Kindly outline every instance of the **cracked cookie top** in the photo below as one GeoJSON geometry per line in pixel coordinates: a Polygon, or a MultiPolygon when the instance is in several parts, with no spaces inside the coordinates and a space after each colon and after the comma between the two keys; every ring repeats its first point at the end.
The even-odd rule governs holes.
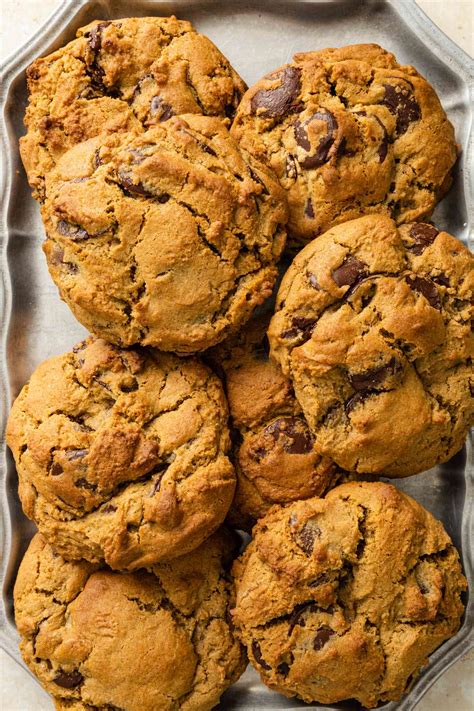
{"type": "Polygon", "coordinates": [[[431,653],[458,630],[464,608],[460,595],[467,587],[457,552],[441,523],[415,501],[389,484],[352,482],[335,488],[322,499],[315,498],[272,509],[254,528],[252,540],[242,557],[234,563],[235,606],[231,613],[239,635],[264,683],[286,696],[297,696],[307,702],[330,704],[347,699],[356,699],[369,709],[379,703],[398,699],[408,689],[431,653]]]}
{"type": "Polygon", "coordinates": [[[140,132],[176,114],[193,113],[231,118],[246,87],[226,59],[208,38],[197,33],[190,22],[169,18],[143,17],[108,21],[96,21],[78,30],[76,39],[48,56],[37,59],[27,70],[29,98],[25,119],[27,134],[20,141],[21,153],[29,181],[39,199],[44,199],[44,178],[65,151],[80,142],[103,133],[111,134],[123,131],[140,132]]]}
{"type": "Polygon", "coordinates": [[[210,709],[215,706],[224,690],[238,678],[245,668],[245,655],[228,622],[229,588],[228,569],[235,550],[235,541],[229,533],[223,530],[214,535],[200,548],[171,562],[157,565],[149,572],[119,573],[84,561],[66,562],[38,533],[33,539],[20,566],[14,592],[15,618],[21,638],[20,647],[24,660],[46,690],[55,697],[59,709],[91,709],[133,711],[193,711],[210,709]]]}
{"type": "Polygon", "coordinates": [[[272,354],[294,382],[295,391],[316,440],[317,449],[346,470],[406,477],[447,460],[461,448],[474,417],[473,370],[474,339],[471,324],[474,313],[474,257],[460,241],[429,224],[419,223],[399,226],[383,214],[360,218],[338,226],[316,239],[298,254],[282,282],[269,332],[272,354]]]}
{"type": "Polygon", "coordinates": [[[212,351],[211,360],[221,372],[225,386],[230,411],[237,482],[236,493],[228,515],[228,521],[237,527],[249,531],[257,520],[267,513],[271,506],[320,495],[339,480],[343,474],[329,458],[318,454],[314,446],[314,440],[295,395],[290,381],[282,372],[278,364],[269,358],[269,348],[266,334],[270,315],[253,318],[240,333],[222,343],[212,351]]]}
{"type": "Polygon", "coordinates": [[[15,458],[19,479],[19,493],[26,516],[34,520],[43,535],[67,559],[84,558],[93,562],[104,560],[112,569],[135,569],[178,556],[196,547],[223,522],[234,493],[235,475],[227,454],[230,445],[225,398],[219,381],[210,370],[197,361],[151,351],[121,350],[103,341],[89,338],[69,352],[46,361],[37,368],[13,405],[7,428],[7,441],[15,458]]]}
{"type": "Polygon", "coordinates": [[[288,194],[290,207],[289,246],[296,250],[333,225],[368,213],[383,212],[400,223],[418,220],[429,215],[451,184],[450,172],[457,155],[453,129],[432,87],[412,66],[399,66],[392,54],[376,45],[355,45],[341,48],[296,54],[292,63],[269,74],[246,92],[239,107],[232,130],[243,146],[257,157],[267,159],[288,194]]]}
{"type": "Polygon", "coordinates": [[[42,211],[48,237],[44,246],[50,272],[64,299],[78,319],[91,332],[119,345],[149,345],[183,354],[204,350],[220,341],[249,318],[254,308],[270,295],[277,273],[275,265],[285,244],[287,209],[285,195],[270,171],[238,148],[221,119],[192,115],[175,117],[137,137],[128,135],[94,139],[68,151],[48,179],[48,197],[42,211]]]}

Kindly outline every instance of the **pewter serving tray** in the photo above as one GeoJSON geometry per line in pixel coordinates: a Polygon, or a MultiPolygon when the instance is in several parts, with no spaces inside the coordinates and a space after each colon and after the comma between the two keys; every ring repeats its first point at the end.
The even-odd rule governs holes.
{"type": "MultiPolygon", "coordinates": [[[[26,101],[25,68],[35,57],[45,54],[72,39],[77,28],[93,20],[134,16],[175,14],[194,23],[198,29],[214,41],[249,85],[267,72],[288,61],[295,52],[362,42],[377,42],[395,53],[400,62],[414,64],[434,85],[456,129],[457,139],[463,150],[457,166],[453,189],[434,213],[436,223],[468,243],[470,213],[467,160],[472,116],[468,97],[473,75],[473,63],[461,50],[443,35],[411,0],[255,0],[251,2],[224,0],[66,0],[30,41],[5,64],[3,144],[4,165],[2,203],[3,210],[1,252],[2,282],[0,290],[0,401],[3,432],[10,403],[40,361],[68,349],[86,333],[59,298],[48,273],[41,247],[43,232],[38,206],[31,197],[18,153],[18,138],[24,131],[22,121],[26,101]]],[[[473,590],[472,540],[468,537],[472,521],[473,463],[471,438],[466,448],[448,463],[423,474],[396,483],[441,519],[462,555],[464,569],[473,590]]],[[[2,602],[0,640],[3,648],[21,664],[13,618],[12,589],[18,564],[34,529],[22,513],[17,496],[16,472],[2,436],[0,454],[2,468],[1,499],[2,602]]],[[[470,647],[474,608],[471,595],[461,631],[432,655],[431,662],[403,701],[383,706],[391,711],[412,710],[433,682],[470,647]]],[[[279,709],[324,708],[287,699],[267,689],[259,682],[257,673],[250,669],[223,697],[219,709],[279,709]]],[[[358,704],[348,702],[328,708],[357,709],[358,704]]]]}

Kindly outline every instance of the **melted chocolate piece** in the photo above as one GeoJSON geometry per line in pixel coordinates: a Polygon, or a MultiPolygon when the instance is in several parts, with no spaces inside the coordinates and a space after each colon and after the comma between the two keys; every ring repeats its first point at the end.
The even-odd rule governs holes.
{"type": "Polygon", "coordinates": [[[267,89],[258,91],[251,99],[251,113],[256,114],[258,109],[263,109],[262,114],[274,118],[280,118],[290,113],[292,113],[300,109],[300,104],[294,104],[300,90],[300,76],[301,70],[293,67],[287,67],[268,78],[270,79],[281,80],[280,86],[273,89],[267,89]]]}
{"type": "Polygon", "coordinates": [[[80,672],[76,670],[71,672],[67,672],[60,670],[56,675],[53,681],[59,686],[66,689],[73,689],[82,684],[84,678],[80,672]]]}
{"type": "Polygon", "coordinates": [[[97,487],[97,486],[89,482],[84,478],[80,478],[74,482],[76,487],[85,489],[91,491],[96,491],[97,487]]]}
{"type": "Polygon", "coordinates": [[[117,511],[117,507],[111,504],[107,504],[102,510],[103,513],[112,513],[116,511],[117,511]]]}
{"type": "Polygon", "coordinates": [[[298,161],[302,168],[306,169],[310,169],[318,167],[324,164],[328,159],[330,150],[335,140],[335,132],[337,129],[337,122],[332,113],[326,110],[314,114],[303,123],[296,121],[294,125],[295,141],[306,151],[311,150],[311,145],[306,127],[313,121],[324,121],[327,125],[327,135],[321,138],[314,154],[308,156],[298,161]]]}
{"type": "Polygon", "coordinates": [[[271,435],[277,442],[281,437],[283,441],[283,449],[287,452],[293,454],[304,454],[312,451],[313,447],[313,440],[306,423],[301,419],[296,417],[288,416],[279,418],[266,427],[264,432],[271,435]]]}
{"type": "Polygon", "coordinates": [[[358,392],[370,390],[384,382],[389,375],[393,375],[401,370],[401,365],[394,357],[387,364],[356,374],[351,374],[349,377],[352,387],[358,392]]]}
{"type": "Polygon", "coordinates": [[[317,526],[309,521],[295,534],[295,540],[298,546],[303,550],[306,555],[311,555],[314,547],[315,539],[321,535],[321,529],[317,526]]]}
{"type": "Polygon", "coordinates": [[[406,248],[417,256],[421,255],[428,246],[433,243],[439,233],[439,231],[432,225],[424,223],[419,223],[412,226],[410,230],[410,235],[414,241],[414,242],[410,247],[406,248]]]}
{"type": "Polygon", "coordinates": [[[380,126],[382,128],[383,134],[382,140],[378,149],[379,160],[382,164],[387,156],[388,150],[389,137],[385,126],[379,118],[375,114],[373,116],[380,126]]]}
{"type": "Polygon", "coordinates": [[[53,249],[50,259],[50,263],[54,265],[63,267],[65,270],[71,274],[74,274],[78,272],[78,266],[72,262],[68,262],[64,260],[64,250],[60,246],[56,244],[53,249]]]}
{"type": "Polygon", "coordinates": [[[308,601],[295,606],[293,611],[289,618],[288,636],[290,636],[295,626],[305,627],[305,622],[303,618],[305,612],[315,609],[315,603],[312,601],[308,601]]]}
{"type": "Polygon", "coordinates": [[[431,279],[426,278],[414,275],[408,275],[405,279],[410,288],[418,293],[422,294],[432,307],[438,310],[441,310],[441,302],[438,290],[436,286],[431,279]]]}
{"type": "Polygon", "coordinates": [[[397,135],[401,135],[405,133],[412,122],[421,119],[421,111],[418,103],[414,97],[411,89],[407,87],[398,85],[384,84],[385,96],[382,102],[392,114],[396,116],[396,131],[397,135]]]}
{"type": "Polygon", "coordinates": [[[292,320],[292,324],[291,328],[285,331],[281,334],[283,338],[294,338],[298,336],[303,337],[307,340],[310,336],[316,322],[316,320],[311,318],[299,317],[294,317],[292,320]]]}
{"type": "Polygon", "coordinates": [[[447,276],[443,274],[439,274],[431,277],[431,280],[437,284],[441,285],[442,286],[448,287],[450,286],[450,282],[448,277],[447,276]]]}
{"type": "Polygon", "coordinates": [[[154,78],[152,74],[149,73],[144,75],[138,80],[133,92],[132,99],[133,100],[141,93],[142,89],[142,85],[147,81],[151,79],[153,80],[154,78]]]}
{"type": "Polygon", "coordinates": [[[329,578],[328,574],[323,573],[307,584],[309,588],[314,588],[326,583],[329,582],[329,578]]]}
{"type": "Polygon", "coordinates": [[[51,467],[50,470],[50,474],[53,476],[58,476],[64,472],[62,471],[64,471],[62,467],[58,462],[54,462],[51,467]]]}
{"type": "Polygon", "coordinates": [[[368,276],[367,265],[352,255],[348,255],[344,260],[342,264],[332,272],[332,277],[336,284],[340,287],[347,285],[351,286],[362,279],[368,276]]]}
{"type": "Polygon", "coordinates": [[[259,643],[255,640],[252,641],[251,649],[256,661],[262,668],[267,670],[271,670],[271,666],[266,663],[262,656],[262,655],[259,643]]]}
{"type": "Polygon", "coordinates": [[[314,212],[312,202],[310,198],[308,198],[305,207],[305,215],[311,219],[314,218],[314,212]]]}
{"type": "Polygon", "coordinates": [[[165,102],[162,98],[156,95],[151,99],[150,108],[150,113],[153,118],[159,113],[159,121],[162,122],[166,121],[174,115],[174,112],[172,107],[169,103],[165,102]]]}
{"type": "Polygon", "coordinates": [[[100,52],[102,44],[102,33],[103,29],[112,23],[109,21],[105,21],[97,24],[88,34],[88,44],[93,55],[93,59],[89,67],[89,74],[91,78],[91,82],[94,88],[105,93],[107,90],[103,82],[103,78],[105,73],[98,61],[98,56],[100,52]]]}
{"type": "Polygon", "coordinates": [[[281,662],[277,667],[277,672],[283,676],[286,677],[290,670],[290,666],[285,662],[281,662]]]}
{"type": "Polygon", "coordinates": [[[56,227],[58,233],[69,238],[74,241],[79,241],[87,239],[91,237],[91,236],[85,229],[78,225],[68,222],[64,220],[59,220],[56,227]]]}
{"type": "Polygon", "coordinates": [[[161,204],[167,203],[171,196],[165,193],[158,195],[147,190],[141,182],[135,183],[132,179],[131,174],[122,170],[118,172],[117,178],[117,182],[127,194],[133,197],[136,196],[140,197],[144,196],[152,198],[161,204]]]}
{"type": "Polygon", "coordinates": [[[328,628],[321,628],[317,633],[314,639],[313,645],[314,651],[319,651],[335,633],[332,629],[328,628]]]}

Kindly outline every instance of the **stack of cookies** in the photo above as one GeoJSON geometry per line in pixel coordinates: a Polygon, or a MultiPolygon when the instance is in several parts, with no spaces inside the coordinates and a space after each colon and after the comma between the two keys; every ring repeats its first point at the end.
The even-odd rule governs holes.
{"type": "Polygon", "coordinates": [[[446,461],[461,448],[474,417],[472,390],[474,259],[462,242],[425,221],[449,187],[457,150],[452,128],[431,85],[412,67],[399,65],[392,54],[375,45],[358,45],[301,54],[248,89],[218,49],[188,23],[172,17],[97,21],[78,31],[77,39],[28,68],[29,101],[20,148],[28,179],[41,206],[49,271],[62,298],[92,335],[66,353],[42,363],[14,401],[6,437],[16,461],[22,509],[39,529],[21,563],[15,590],[15,611],[24,660],[61,709],[143,711],[210,710],[251,661],[265,685],[289,697],[325,704],[354,699],[369,708],[407,693],[431,653],[460,628],[466,584],[457,552],[441,523],[415,501],[381,478],[411,476],[446,461]],[[253,536],[237,561],[241,539],[233,528],[253,536]]]}

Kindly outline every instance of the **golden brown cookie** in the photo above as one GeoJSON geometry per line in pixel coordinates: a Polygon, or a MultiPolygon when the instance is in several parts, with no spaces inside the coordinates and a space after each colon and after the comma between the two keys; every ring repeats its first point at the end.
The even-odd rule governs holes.
{"type": "Polygon", "coordinates": [[[274,509],[254,527],[254,537],[242,557],[234,564],[235,608],[232,612],[234,622],[251,660],[266,685],[290,697],[297,696],[308,703],[332,704],[347,699],[355,699],[370,709],[381,702],[396,700],[407,691],[432,652],[458,630],[464,607],[460,595],[467,587],[457,552],[441,523],[415,501],[389,484],[352,482],[335,488],[322,499],[315,498],[274,509]]]}
{"type": "Polygon", "coordinates": [[[287,209],[285,195],[271,172],[239,149],[220,119],[193,115],[174,117],[137,137],[125,133],[108,139],[93,139],[68,152],[48,179],[48,198],[42,210],[48,238],[44,247],[52,277],[77,319],[93,333],[119,345],[149,345],[183,354],[196,352],[216,344],[247,320],[255,307],[270,295],[277,273],[275,265],[285,244],[287,209]]]}
{"type": "Polygon", "coordinates": [[[315,450],[313,437],[304,418],[301,408],[295,397],[290,380],[283,374],[278,364],[269,359],[268,341],[266,336],[270,315],[253,318],[241,332],[214,349],[210,355],[211,362],[219,367],[224,382],[230,411],[237,483],[236,493],[228,515],[229,522],[236,527],[250,531],[256,520],[265,515],[272,505],[288,503],[295,500],[318,496],[337,483],[343,474],[329,458],[319,455],[315,450]]]}
{"type": "Polygon", "coordinates": [[[269,332],[272,353],[292,379],[297,396],[320,451],[346,470],[406,477],[446,461],[461,448],[474,417],[473,382],[474,337],[470,326],[474,312],[474,259],[468,249],[451,235],[425,223],[397,225],[385,215],[371,215],[339,225],[316,239],[298,254],[282,282],[269,332]]]}
{"type": "Polygon", "coordinates": [[[20,649],[26,663],[45,689],[54,696],[58,709],[120,709],[124,711],[205,711],[215,706],[224,690],[238,678],[245,668],[245,654],[228,623],[229,581],[227,569],[232,559],[235,540],[223,529],[193,552],[168,563],[161,563],[148,572],[120,573],[83,561],[65,562],[39,533],[33,539],[20,566],[14,592],[15,618],[21,638],[20,649]]]}
{"type": "Polygon", "coordinates": [[[176,114],[189,113],[232,117],[245,87],[242,81],[225,58],[209,39],[197,33],[191,23],[171,17],[144,17],[105,21],[96,21],[78,30],[76,39],[46,57],[37,59],[27,70],[29,100],[25,120],[27,134],[20,141],[21,153],[29,181],[39,199],[44,199],[44,178],[65,151],[78,143],[103,133],[110,134],[125,131],[140,132],[176,114]]]}
{"type": "Polygon", "coordinates": [[[229,508],[235,489],[235,475],[227,454],[230,442],[227,426],[227,409],[221,384],[208,368],[193,359],[184,360],[154,351],[121,350],[102,341],[89,338],[69,352],[46,361],[38,367],[15,401],[8,421],[7,440],[15,458],[19,479],[19,493],[25,514],[35,522],[43,535],[67,559],[84,558],[95,563],[104,560],[111,568],[132,570],[181,555],[195,548],[221,524],[229,508]]]}
{"type": "Polygon", "coordinates": [[[243,146],[256,157],[268,160],[288,194],[290,209],[289,234],[290,247],[298,249],[332,226],[368,213],[381,212],[392,217],[399,223],[419,220],[430,215],[435,205],[451,185],[450,172],[457,155],[453,129],[432,87],[412,66],[399,66],[393,54],[374,44],[367,44],[296,54],[292,62],[261,79],[243,96],[232,130],[243,146]]]}

